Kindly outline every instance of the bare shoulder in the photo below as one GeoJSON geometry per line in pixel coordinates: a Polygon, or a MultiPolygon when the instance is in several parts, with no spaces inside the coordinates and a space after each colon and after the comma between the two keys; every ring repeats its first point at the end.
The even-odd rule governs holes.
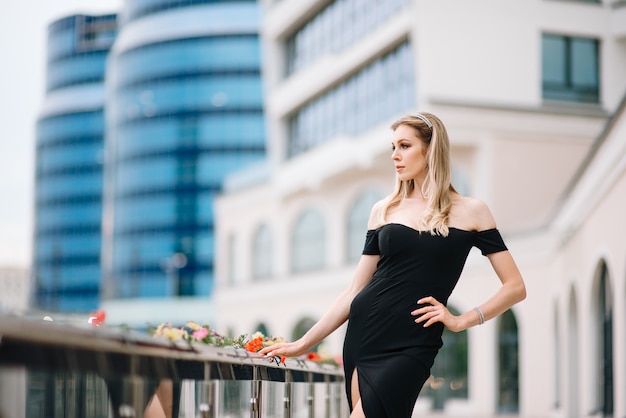
{"type": "Polygon", "coordinates": [[[388,196],[376,202],[373,206],[370,212],[370,216],[368,222],[368,229],[375,229],[381,226],[381,221],[382,217],[381,216],[385,207],[386,202],[388,201],[388,196]]]}
{"type": "Polygon", "coordinates": [[[483,201],[479,199],[466,196],[457,195],[453,196],[453,209],[455,221],[465,226],[466,229],[476,230],[478,231],[495,228],[496,224],[495,220],[487,204],[483,201]]]}

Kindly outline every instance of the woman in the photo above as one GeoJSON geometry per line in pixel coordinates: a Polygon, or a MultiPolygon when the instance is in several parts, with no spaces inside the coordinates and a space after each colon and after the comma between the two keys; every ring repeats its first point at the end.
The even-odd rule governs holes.
{"type": "Polygon", "coordinates": [[[495,317],[526,297],[524,282],[496,227],[494,219],[487,206],[481,201],[458,194],[452,186],[448,136],[443,124],[434,114],[424,113],[405,117],[392,124],[392,160],[397,174],[396,189],[391,195],[375,204],[371,211],[363,254],[357,266],[352,282],[317,323],[300,340],[270,346],[260,351],[263,356],[297,356],[306,352],[349,319],[344,345],[344,367],[351,418],[409,418],[420,390],[428,377],[435,357],[442,344],[443,326],[456,333],[495,317]],[[472,245],[478,247],[491,263],[502,284],[498,291],[482,305],[460,315],[453,315],[446,307],[447,301],[458,280],[472,245]]]}

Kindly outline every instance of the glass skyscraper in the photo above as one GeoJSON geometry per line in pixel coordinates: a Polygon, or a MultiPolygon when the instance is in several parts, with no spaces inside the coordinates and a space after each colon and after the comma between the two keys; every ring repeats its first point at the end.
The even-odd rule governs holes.
{"type": "Polygon", "coordinates": [[[58,311],[86,311],[96,308],[99,302],[102,198],[102,182],[105,90],[104,85],[105,63],[108,52],[117,34],[117,15],[90,16],[75,15],[52,22],[48,29],[48,43],[46,97],[37,124],[35,219],[33,262],[35,304],[42,309],[58,311]]]}
{"type": "Polygon", "coordinates": [[[120,15],[120,33],[109,57],[107,72],[107,124],[103,234],[103,297],[110,300],[188,296],[209,297],[213,283],[214,235],[213,202],[226,175],[245,166],[265,159],[265,135],[258,31],[260,22],[259,7],[255,1],[219,1],[127,0],[120,15]]]}

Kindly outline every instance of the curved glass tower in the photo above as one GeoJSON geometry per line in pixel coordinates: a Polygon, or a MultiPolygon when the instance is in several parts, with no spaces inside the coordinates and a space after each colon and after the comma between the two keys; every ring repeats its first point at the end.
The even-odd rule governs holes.
{"type": "Polygon", "coordinates": [[[33,268],[35,280],[35,302],[39,308],[57,311],[86,311],[97,308],[99,301],[102,195],[103,183],[102,172],[104,125],[103,107],[105,100],[104,78],[106,57],[116,35],[116,15],[91,16],[75,15],[55,21],[48,28],[47,84],[45,101],[37,123],[35,230],[33,268]]]}
{"type": "Polygon", "coordinates": [[[120,33],[110,56],[107,72],[107,119],[106,182],[103,234],[104,297],[108,299],[155,298],[186,296],[208,297],[212,291],[214,246],[212,204],[226,174],[265,158],[265,143],[258,29],[260,21],[259,8],[255,1],[221,1],[127,0],[121,15],[120,33]]]}

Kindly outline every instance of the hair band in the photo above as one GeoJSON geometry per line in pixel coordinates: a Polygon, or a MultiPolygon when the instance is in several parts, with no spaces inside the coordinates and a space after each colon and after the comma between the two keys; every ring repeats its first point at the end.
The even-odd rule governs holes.
{"type": "Polygon", "coordinates": [[[423,115],[420,113],[416,113],[415,116],[422,120],[429,128],[430,129],[432,130],[433,126],[431,122],[423,115]]]}

